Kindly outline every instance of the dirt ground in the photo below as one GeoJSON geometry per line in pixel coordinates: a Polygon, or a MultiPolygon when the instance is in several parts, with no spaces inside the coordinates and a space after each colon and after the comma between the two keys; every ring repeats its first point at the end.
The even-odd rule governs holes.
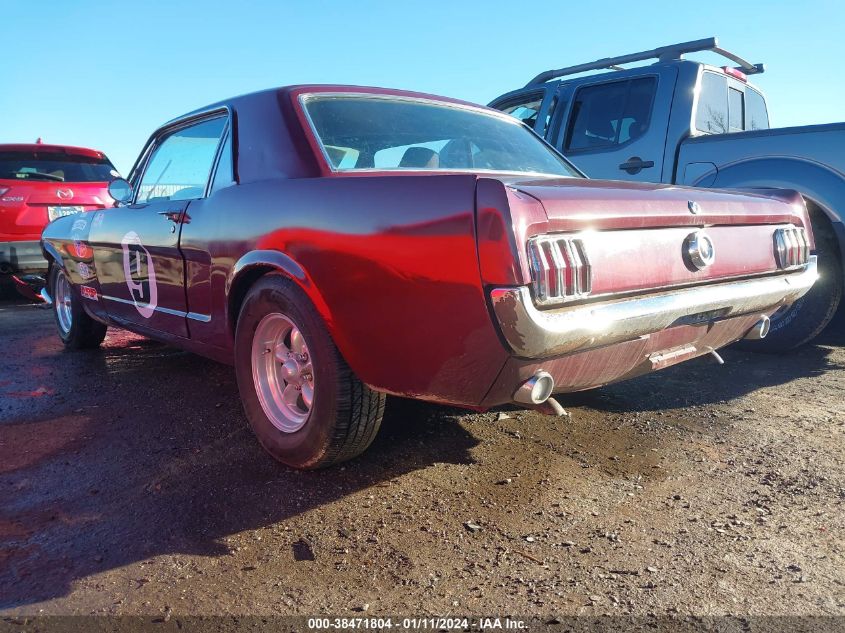
{"type": "Polygon", "coordinates": [[[302,473],[282,468],[264,455],[245,424],[231,368],[131,335],[111,331],[101,351],[63,352],[49,310],[7,301],[0,308],[0,614],[299,614],[376,615],[517,614],[550,617],[607,614],[845,615],[845,350],[835,336],[790,356],[764,356],[727,349],[723,367],[703,358],[641,379],[561,399],[571,418],[550,418],[517,409],[478,414],[404,401],[393,401],[378,440],[361,459],[327,471],[302,473]]]}

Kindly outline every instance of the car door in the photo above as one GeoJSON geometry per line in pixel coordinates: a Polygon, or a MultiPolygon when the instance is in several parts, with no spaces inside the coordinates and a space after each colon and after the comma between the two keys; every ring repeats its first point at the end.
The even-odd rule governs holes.
{"type": "Polygon", "coordinates": [[[611,179],[656,182],[661,180],[666,131],[671,93],[666,97],[659,92],[675,85],[657,74],[584,83],[575,88],[565,125],[561,128],[557,146],[563,154],[590,177],[611,179]]]}
{"type": "Polygon", "coordinates": [[[90,236],[102,299],[108,315],[117,322],[180,337],[187,337],[185,281],[185,263],[179,247],[181,225],[190,222],[190,202],[204,197],[227,118],[225,111],[166,128],[156,135],[131,179],[134,191],[132,204],[104,211],[92,224],[90,236]]]}

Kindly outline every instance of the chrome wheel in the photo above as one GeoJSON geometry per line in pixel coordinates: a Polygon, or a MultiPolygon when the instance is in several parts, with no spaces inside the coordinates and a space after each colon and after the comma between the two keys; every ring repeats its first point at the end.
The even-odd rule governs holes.
{"type": "Polygon", "coordinates": [[[293,321],[283,314],[275,313],[264,316],[258,324],[253,337],[251,356],[253,382],[262,408],[274,427],[285,433],[293,433],[303,427],[309,418],[314,396],[314,376],[311,358],[303,335],[293,321]]]}
{"type": "Polygon", "coordinates": [[[58,325],[63,334],[68,334],[72,326],[72,297],[70,284],[65,275],[62,271],[57,271],[54,292],[54,301],[58,325]]]}

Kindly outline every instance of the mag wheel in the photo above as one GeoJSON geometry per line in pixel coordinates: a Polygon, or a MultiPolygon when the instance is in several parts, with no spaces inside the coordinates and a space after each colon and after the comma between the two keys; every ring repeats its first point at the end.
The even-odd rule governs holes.
{"type": "Polygon", "coordinates": [[[314,379],[312,362],[305,339],[298,327],[285,314],[269,313],[260,320],[253,336],[251,361],[254,386],[263,411],[273,425],[281,432],[290,433],[298,431],[308,421],[314,396],[314,379]]]}
{"type": "Polygon", "coordinates": [[[99,346],[105,337],[107,330],[106,326],[90,317],[81,306],[81,300],[74,290],[64,271],[53,265],[48,278],[48,283],[53,299],[53,310],[57,325],[59,335],[66,347],[70,349],[78,349],[95,348],[99,346]]]}
{"type": "Polygon", "coordinates": [[[322,320],[309,300],[293,282],[279,275],[266,275],[249,290],[240,311],[235,334],[235,365],[240,394],[248,421],[263,447],[276,459],[292,467],[308,469],[320,468],[355,457],[365,450],[375,437],[384,413],[385,396],[371,390],[355,376],[335,346],[322,320]]]}

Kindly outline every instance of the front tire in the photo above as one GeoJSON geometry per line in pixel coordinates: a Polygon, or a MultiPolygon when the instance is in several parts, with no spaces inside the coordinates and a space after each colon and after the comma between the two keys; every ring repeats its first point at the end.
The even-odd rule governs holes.
{"type": "Polygon", "coordinates": [[[53,312],[56,322],[59,335],[66,348],[75,350],[80,349],[89,349],[98,347],[104,339],[107,331],[107,326],[93,319],[86,313],[81,304],[81,298],[74,290],[64,271],[57,266],[53,266],[48,277],[48,284],[53,300],[53,312]]]}
{"type": "Polygon", "coordinates": [[[381,423],[384,412],[385,396],[370,389],[356,377],[338,351],[318,313],[304,293],[291,281],[279,275],[272,274],[261,278],[247,294],[238,317],[235,339],[235,366],[238,385],[246,416],[261,445],[277,460],[291,467],[303,469],[321,468],[356,457],[371,444],[381,423]]]}

